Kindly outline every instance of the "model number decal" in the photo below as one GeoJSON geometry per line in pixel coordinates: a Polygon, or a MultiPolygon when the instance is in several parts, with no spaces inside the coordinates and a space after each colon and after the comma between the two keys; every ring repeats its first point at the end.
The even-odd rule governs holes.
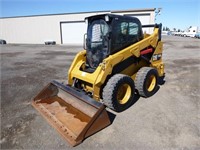
{"type": "Polygon", "coordinates": [[[161,59],[162,55],[162,53],[158,54],[154,54],[152,58],[153,61],[156,61],[161,59]]]}

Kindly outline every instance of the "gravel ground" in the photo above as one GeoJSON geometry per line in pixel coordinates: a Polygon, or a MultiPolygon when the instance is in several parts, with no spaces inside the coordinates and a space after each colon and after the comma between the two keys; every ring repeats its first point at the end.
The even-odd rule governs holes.
{"type": "MultiPolygon", "coordinates": [[[[151,150],[170,149],[182,149],[195,150],[200,149],[200,86],[200,40],[196,39],[170,36],[163,36],[164,45],[163,60],[165,62],[166,82],[160,88],[156,94],[149,98],[144,98],[140,97],[137,102],[124,112],[118,113],[111,112],[115,115],[112,125],[97,133],[83,141],[83,143],[74,148],[75,150],[86,149],[143,149],[151,150]]],[[[0,45],[1,65],[1,139],[1,149],[73,149],[65,141],[39,114],[30,104],[32,98],[48,83],[54,79],[67,79],[67,71],[76,53],[83,48],[79,47],[54,45],[56,46],[34,45],[13,45],[0,45]]]]}

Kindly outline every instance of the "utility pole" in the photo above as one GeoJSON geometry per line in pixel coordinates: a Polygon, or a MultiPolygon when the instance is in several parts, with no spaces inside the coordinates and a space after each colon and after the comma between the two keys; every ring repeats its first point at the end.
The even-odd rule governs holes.
{"type": "Polygon", "coordinates": [[[157,8],[155,12],[155,20],[156,22],[156,17],[161,14],[161,12],[162,8],[157,8]]]}

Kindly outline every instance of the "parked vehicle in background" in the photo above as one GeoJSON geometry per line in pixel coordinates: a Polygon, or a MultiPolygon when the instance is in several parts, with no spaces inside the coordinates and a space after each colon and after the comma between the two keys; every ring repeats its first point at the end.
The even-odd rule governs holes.
{"type": "Polygon", "coordinates": [[[191,26],[190,28],[182,33],[181,34],[180,36],[187,37],[195,37],[195,35],[198,31],[198,27],[196,26],[191,26]]]}
{"type": "Polygon", "coordinates": [[[162,35],[171,35],[171,32],[169,31],[162,31],[162,35]]]}
{"type": "Polygon", "coordinates": [[[195,38],[196,38],[200,39],[200,32],[199,32],[195,34],[195,38]]]}
{"type": "Polygon", "coordinates": [[[177,36],[182,36],[183,32],[173,32],[172,35],[177,36]]]}

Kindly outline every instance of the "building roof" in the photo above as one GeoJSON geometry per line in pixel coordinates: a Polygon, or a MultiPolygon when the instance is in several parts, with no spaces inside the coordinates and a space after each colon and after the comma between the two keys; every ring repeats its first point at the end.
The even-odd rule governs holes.
{"type": "Polygon", "coordinates": [[[129,12],[140,12],[151,11],[155,11],[156,8],[148,8],[144,9],[131,9],[125,10],[127,9],[123,10],[109,10],[99,11],[95,11],[79,12],[65,13],[49,14],[33,15],[24,16],[20,16],[6,17],[0,17],[0,19],[9,18],[17,18],[28,17],[32,17],[47,16],[62,15],[76,14],[91,13],[105,13],[103,12],[108,13],[108,12],[112,13],[116,13],[129,12]]]}
{"type": "Polygon", "coordinates": [[[109,12],[114,13],[127,12],[141,12],[150,11],[154,11],[157,9],[155,8],[147,8],[145,9],[135,9],[121,10],[115,10],[109,12]]]}

